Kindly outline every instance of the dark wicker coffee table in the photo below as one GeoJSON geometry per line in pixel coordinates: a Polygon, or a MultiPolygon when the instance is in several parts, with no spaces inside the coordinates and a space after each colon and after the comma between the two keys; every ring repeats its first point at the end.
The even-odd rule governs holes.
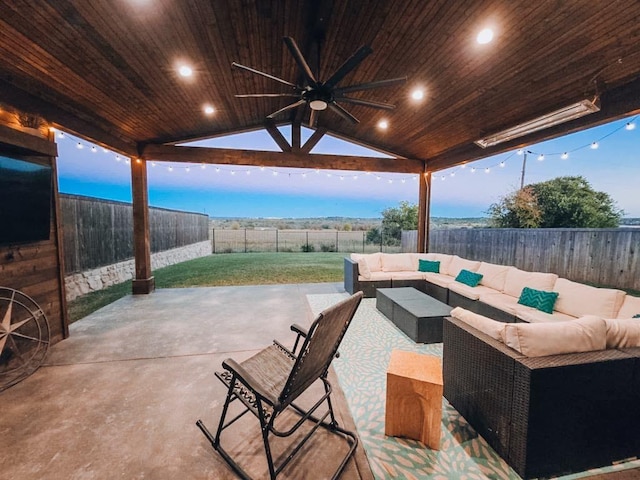
{"type": "Polygon", "coordinates": [[[450,315],[452,307],[414,288],[410,287],[400,288],[378,288],[376,292],[376,308],[416,343],[442,343],[442,332],[443,318],[450,315]]]}

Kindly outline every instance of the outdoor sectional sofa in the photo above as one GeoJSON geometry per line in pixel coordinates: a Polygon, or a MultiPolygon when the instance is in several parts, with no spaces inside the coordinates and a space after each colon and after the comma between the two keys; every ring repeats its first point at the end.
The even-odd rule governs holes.
{"type": "MultiPolygon", "coordinates": [[[[524,479],[562,475],[604,466],[640,456],[640,408],[640,347],[625,347],[631,336],[617,335],[623,346],[613,349],[609,337],[616,336],[604,320],[594,316],[583,317],[585,323],[596,325],[600,339],[593,345],[576,349],[595,348],[599,350],[552,354],[544,350],[560,347],[559,351],[569,352],[573,342],[560,340],[561,333],[550,334],[551,340],[544,339],[538,353],[525,350],[526,355],[505,343],[501,328],[551,329],[564,330],[568,325],[582,336],[584,325],[576,326],[581,320],[543,324],[502,323],[498,325],[488,318],[457,308],[443,322],[443,361],[444,395],[450,403],[511,467],[524,479]],[[480,325],[467,321],[482,317],[480,325]],[[481,328],[486,323],[490,323],[490,328],[481,328]]],[[[635,331],[633,341],[640,346],[640,319],[626,320],[635,331]]],[[[594,331],[587,328],[587,335],[594,336],[594,331]]]]}
{"type": "Polygon", "coordinates": [[[622,290],[594,287],[560,278],[554,273],[530,272],[514,267],[464,259],[458,256],[434,253],[421,254],[413,253],[388,254],[384,253],[354,254],[344,259],[344,287],[347,292],[363,291],[365,297],[375,297],[376,288],[413,287],[453,307],[460,307],[502,322],[552,322],[574,319],[584,315],[597,315],[603,318],[629,318],[640,313],[640,297],[629,296],[622,290]],[[542,291],[549,291],[559,293],[551,314],[517,303],[524,287],[542,291]],[[483,275],[479,283],[474,288],[454,280],[462,269],[483,275]],[[440,261],[440,273],[418,271],[419,260],[440,261]]]}
{"type": "Polygon", "coordinates": [[[513,267],[466,260],[456,256],[437,254],[375,254],[345,258],[345,290],[352,291],[362,290],[366,296],[375,296],[375,288],[412,286],[454,307],[449,318],[443,320],[443,357],[444,397],[518,474],[527,479],[572,473],[640,457],[640,336],[640,319],[631,318],[640,314],[640,299],[617,289],[597,288],[564,279],[550,273],[528,272],[513,267]],[[524,287],[558,293],[552,312],[548,313],[518,303],[524,287]],[[455,280],[462,269],[482,274],[479,285],[472,287],[455,280]],[[440,262],[440,273],[418,272],[420,259],[440,262]]]}

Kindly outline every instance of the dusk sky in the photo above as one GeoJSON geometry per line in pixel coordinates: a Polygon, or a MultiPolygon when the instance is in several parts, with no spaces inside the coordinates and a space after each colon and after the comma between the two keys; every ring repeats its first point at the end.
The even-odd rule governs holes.
{"type": "MultiPolygon", "coordinates": [[[[177,163],[148,163],[149,202],[153,206],[205,213],[215,217],[380,217],[384,208],[397,206],[400,201],[418,202],[418,183],[414,175],[275,168],[243,167],[224,165],[189,165],[177,163]]],[[[640,127],[635,116],[547,142],[527,146],[525,185],[568,175],[583,175],[597,191],[608,192],[628,217],[640,217],[640,196],[637,191],[640,178],[640,127]],[[637,127],[631,130],[625,128],[630,121],[637,127]],[[593,142],[598,142],[598,149],[591,148],[593,142]],[[569,154],[566,160],[560,156],[565,152],[569,154]]],[[[431,216],[450,217],[485,217],[490,204],[519,187],[524,157],[514,151],[477,161],[467,166],[436,172],[432,181],[431,216]]],[[[131,202],[130,169],[124,157],[116,159],[116,154],[98,148],[92,152],[90,143],[68,135],[58,139],[59,154],[58,163],[60,192],[131,202]]],[[[265,130],[197,142],[190,145],[277,151],[278,147],[265,130]]],[[[384,156],[376,152],[325,135],[312,152],[352,155],[384,156]]],[[[303,143],[312,132],[303,128],[303,143]]],[[[290,140],[290,127],[280,129],[290,140]]]]}

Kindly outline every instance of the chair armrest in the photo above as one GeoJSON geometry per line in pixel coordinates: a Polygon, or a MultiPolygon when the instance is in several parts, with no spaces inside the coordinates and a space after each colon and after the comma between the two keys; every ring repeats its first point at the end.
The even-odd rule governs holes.
{"type": "Polygon", "coordinates": [[[308,332],[306,329],[297,324],[292,324],[290,327],[290,329],[298,334],[299,336],[306,337],[308,332]]]}

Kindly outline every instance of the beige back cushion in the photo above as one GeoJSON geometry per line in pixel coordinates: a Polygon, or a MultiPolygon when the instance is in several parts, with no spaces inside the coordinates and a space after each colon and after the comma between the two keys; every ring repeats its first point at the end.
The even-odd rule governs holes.
{"type": "Polygon", "coordinates": [[[640,318],[628,318],[624,319],[605,319],[606,325],[606,342],[607,348],[621,348],[640,347],[640,318]]]}
{"type": "Polygon", "coordinates": [[[485,262],[482,261],[477,271],[477,273],[484,275],[480,281],[480,285],[492,288],[500,292],[504,289],[507,272],[514,267],[494,264],[485,262]]]}
{"type": "Polygon", "coordinates": [[[417,270],[418,266],[418,260],[423,259],[421,260],[440,261],[440,274],[448,274],[448,267],[451,262],[453,258],[453,255],[444,254],[436,253],[413,253],[415,265],[417,270]]]}
{"type": "Polygon", "coordinates": [[[606,346],[606,325],[604,319],[594,316],[585,316],[575,320],[550,323],[512,323],[506,324],[502,332],[503,342],[508,346],[529,357],[538,357],[550,355],[604,350],[606,346]]]}
{"type": "Polygon", "coordinates": [[[627,294],[624,299],[623,303],[617,315],[617,318],[631,318],[636,315],[640,314],[640,297],[637,297],[627,294]]]}
{"type": "Polygon", "coordinates": [[[488,335],[494,339],[502,342],[502,331],[506,324],[475,313],[467,310],[460,307],[456,307],[451,311],[450,315],[464,322],[482,332],[488,335]]]}
{"type": "Polygon", "coordinates": [[[462,269],[465,269],[474,272],[479,268],[481,262],[468,260],[455,255],[452,259],[450,264],[448,265],[446,274],[455,278],[459,274],[462,269]]]}
{"type": "Polygon", "coordinates": [[[418,267],[414,268],[412,253],[401,253],[391,254],[383,253],[381,256],[381,261],[382,271],[387,272],[412,271],[416,271],[418,267]]]}
{"type": "Polygon", "coordinates": [[[513,297],[519,298],[524,287],[528,287],[533,289],[547,291],[552,291],[558,275],[552,273],[530,272],[521,270],[514,267],[508,270],[505,278],[504,293],[513,297]]]}
{"type": "Polygon", "coordinates": [[[576,317],[580,317],[584,315],[595,315],[604,318],[615,318],[623,302],[626,295],[624,291],[614,289],[598,288],[561,278],[557,278],[553,290],[559,293],[558,298],[554,306],[554,310],[576,317]]]}

